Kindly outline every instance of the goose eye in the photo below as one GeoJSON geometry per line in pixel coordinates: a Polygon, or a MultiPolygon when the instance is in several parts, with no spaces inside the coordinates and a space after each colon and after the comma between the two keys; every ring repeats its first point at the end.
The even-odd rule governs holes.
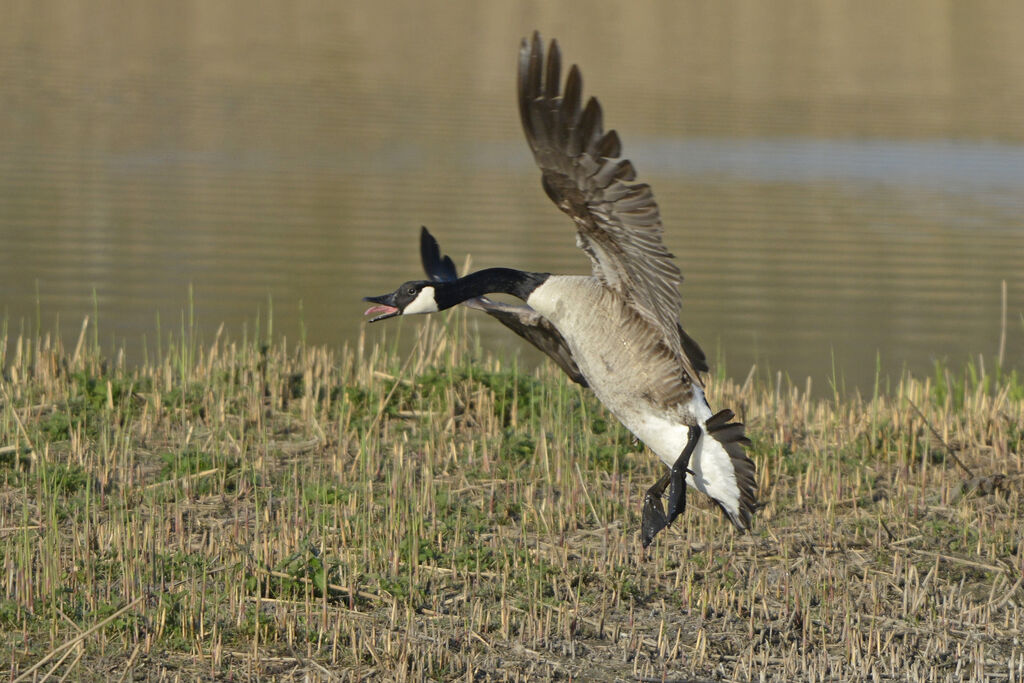
{"type": "Polygon", "coordinates": [[[407,294],[412,295],[416,294],[415,293],[415,288],[411,287],[410,286],[407,290],[407,294]]]}

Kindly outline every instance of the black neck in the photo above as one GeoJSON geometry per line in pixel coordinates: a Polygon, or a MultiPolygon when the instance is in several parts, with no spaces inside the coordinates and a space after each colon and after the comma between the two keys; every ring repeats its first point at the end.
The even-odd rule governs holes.
{"type": "Polygon", "coordinates": [[[452,282],[435,284],[435,299],[440,311],[472,298],[492,293],[507,293],[524,300],[549,277],[549,273],[535,273],[506,268],[491,268],[472,273],[452,282]]]}

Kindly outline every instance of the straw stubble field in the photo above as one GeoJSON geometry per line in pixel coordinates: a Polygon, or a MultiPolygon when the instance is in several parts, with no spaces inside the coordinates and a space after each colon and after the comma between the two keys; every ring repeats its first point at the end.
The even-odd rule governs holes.
{"type": "Polygon", "coordinates": [[[719,513],[691,495],[688,512],[643,553],[637,535],[641,497],[662,468],[591,396],[548,367],[525,374],[480,350],[462,312],[416,323],[414,352],[399,356],[393,343],[331,349],[222,339],[201,345],[188,327],[138,368],[104,358],[87,328],[72,350],[43,335],[2,332],[4,376],[0,396],[0,538],[3,590],[0,596],[0,665],[11,680],[251,680],[787,680],[1014,681],[1024,679],[1024,501],[1022,497],[1024,389],[1016,375],[938,367],[933,377],[880,381],[874,395],[813,399],[807,387],[752,375],[742,386],[713,376],[707,390],[715,408],[731,406],[749,427],[764,506],[750,535],[737,535],[719,513]]]}

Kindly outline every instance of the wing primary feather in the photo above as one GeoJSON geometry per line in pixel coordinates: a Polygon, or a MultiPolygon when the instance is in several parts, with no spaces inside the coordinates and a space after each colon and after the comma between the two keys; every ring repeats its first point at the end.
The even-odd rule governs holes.
{"type": "Polygon", "coordinates": [[[589,155],[596,158],[595,149],[597,141],[599,141],[603,134],[602,127],[602,111],[599,102],[592,96],[587,102],[580,120],[579,124],[582,145],[582,149],[589,155]]]}
{"type": "Polygon", "coordinates": [[[568,132],[570,138],[580,113],[582,86],[582,78],[577,65],[572,65],[567,78],[560,108],[561,112],[560,118],[561,124],[568,132]]]}
{"type": "Polygon", "coordinates": [[[612,130],[603,135],[595,147],[596,155],[600,157],[611,158],[618,158],[621,153],[621,144],[616,130],[612,130]]]}
{"type": "Polygon", "coordinates": [[[520,112],[523,125],[532,146],[536,131],[532,126],[533,120],[531,113],[532,106],[539,93],[543,52],[543,48],[539,32],[534,31],[531,42],[524,38],[521,45],[518,78],[520,112]]]}
{"type": "Polygon", "coordinates": [[[551,101],[555,100],[558,96],[559,92],[561,72],[561,56],[557,41],[553,40],[549,43],[548,53],[546,63],[543,95],[546,100],[551,101]]]}

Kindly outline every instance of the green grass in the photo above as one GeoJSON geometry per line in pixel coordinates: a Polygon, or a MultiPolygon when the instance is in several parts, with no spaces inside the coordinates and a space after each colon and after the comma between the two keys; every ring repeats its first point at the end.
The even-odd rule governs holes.
{"type": "Polygon", "coordinates": [[[736,384],[718,375],[707,389],[714,407],[732,407],[749,426],[764,505],[751,534],[738,536],[716,510],[691,495],[691,508],[644,553],[637,537],[641,497],[662,468],[593,398],[550,367],[528,374],[481,352],[461,313],[416,322],[417,347],[409,356],[362,339],[353,350],[227,340],[201,345],[190,313],[182,318],[180,339],[160,341],[155,359],[132,369],[99,354],[95,330],[70,351],[38,332],[0,340],[6,352],[0,398],[0,675],[14,680],[164,678],[399,680],[795,680],[1018,680],[1024,674],[1022,444],[1024,389],[1016,373],[938,366],[929,378],[880,379],[871,399],[834,393],[824,402],[782,381],[736,384]]]}

